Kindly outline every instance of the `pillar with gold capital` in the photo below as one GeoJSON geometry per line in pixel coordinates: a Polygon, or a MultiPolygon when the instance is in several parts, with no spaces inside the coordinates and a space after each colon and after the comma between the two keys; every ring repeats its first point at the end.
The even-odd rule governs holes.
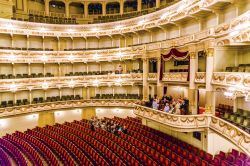
{"type": "Polygon", "coordinates": [[[96,108],[94,107],[87,107],[83,109],[82,112],[82,119],[86,119],[89,120],[93,117],[96,116],[96,108]]]}
{"type": "Polygon", "coordinates": [[[198,93],[197,95],[197,90],[195,86],[195,75],[197,71],[198,67],[198,62],[197,53],[195,52],[190,52],[189,57],[190,55],[190,65],[189,82],[189,89],[188,93],[189,105],[189,112],[192,114],[197,114],[197,97],[198,93]]]}
{"type": "Polygon", "coordinates": [[[49,16],[49,0],[45,0],[45,15],[48,16],[49,16]]]}
{"type": "Polygon", "coordinates": [[[84,17],[87,18],[88,16],[88,8],[89,2],[84,2],[84,17]]]}
{"type": "Polygon", "coordinates": [[[137,11],[139,11],[139,13],[142,9],[142,0],[137,0],[137,11]]]}
{"type": "Polygon", "coordinates": [[[143,101],[148,101],[149,99],[148,100],[149,95],[149,91],[148,78],[148,74],[149,60],[146,58],[141,59],[143,60],[143,101]]]}
{"type": "Polygon", "coordinates": [[[160,1],[162,0],[156,0],[156,8],[160,8],[160,1]]]}
{"type": "Polygon", "coordinates": [[[124,0],[121,0],[120,3],[120,15],[123,15],[124,11],[124,0]]]}
{"type": "Polygon", "coordinates": [[[160,55],[159,56],[157,59],[157,96],[160,98],[162,98],[164,94],[163,93],[163,84],[161,80],[160,79],[160,74],[161,64],[162,66],[161,61],[161,53],[159,52],[160,55]]]}
{"type": "Polygon", "coordinates": [[[102,2],[102,13],[104,17],[106,14],[106,2],[102,2]]]}
{"type": "Polygon", "coordinates": [[[213,88],[211,83],[213,74],[214,64],[214,48],[209,48],[207,49],[206,66],[206,102],[205,107],[206,113],[213,114],[215,113],[215,93],[213,92],[213,88]]]}
{"type": "Polygon", "coordinates": [[[69,18],[70,16],[69,6],[69,2],[66,2],[65,5],[65,12],[66,18],[69,18]]]}

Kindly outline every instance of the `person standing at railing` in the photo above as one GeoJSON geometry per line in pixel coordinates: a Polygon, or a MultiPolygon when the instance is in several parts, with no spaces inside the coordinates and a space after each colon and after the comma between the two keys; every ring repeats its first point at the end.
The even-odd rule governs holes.
{"type": "Polygon", "coordinates": [[[118,74],[122,74],[123,69],[121,64],[119,64],[117,68],[117,70],[118,74]]]}
{"type": "Polygon", "coordinates": [[[170,107],[169,103],[166,103],[164,108],[163,111],[168,113],[170,111],[170,107]]]}
{"type": "Polygon", "coordinates": [[[159,103],[158,105],[158,100],[156,99],[154,99],[152,105],[152,106],[153,109],[157,109],[158,111],[159,103]]]}

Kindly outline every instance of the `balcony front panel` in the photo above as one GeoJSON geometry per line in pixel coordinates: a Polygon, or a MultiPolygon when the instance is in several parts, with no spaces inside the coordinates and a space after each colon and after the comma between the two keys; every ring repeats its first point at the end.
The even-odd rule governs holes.
{"type": "Polygon", "coordinates": [[[162,81],[167,82],[178,82],[187,83],[188,81],[188,73],[186,72],[180,72],[176,73],[178,72],[174,73],[170,72],[168,73],[164,73],[163,76],[162,81]]]}
{"type": "Polygon", "coordinates": [[[34,78],[12,79],[8,79],[0,80],[1,85],[0,86],[0,90],[3,91],[11,91],[12,85],[14,84],[16,89],[15,90],[15,91],[22,90],[26,90],[30,88],[33,89],[43,89],[44,84],[46,83],[46,88],[54,88],[69,87],[73,85],[75,87],[97,86],[110,86],[115,85],[113,86],[132,85],[143,82],[142,81],[142,73],[134,73],[130,74],[120,74],[98,75],[81,76],[59,77],[54,77],[34,78]]]}
{"type": "Polygon", "coordinates": [[[70,37],[77,37],[98,36],[102,36],[118,34],[131,32],[143,30],[146,28],[151,28],[163,25],[170,24],[174,22],[180,21],[185,18],[192,16],[192,14],[199,12],[218,2],[225,3],[229,3],[222,0],[214,0],[211,4],[210,0],[203,1],[195,0],[190,0],[186,1],[181,1],[171,6],[166,8],[147,15],[127,20],[117,22],[113,23],[107,23],[95,25],[91,24],[87,25],[58,25],[35,23],[24,22],[2,19],[0,20],[0,24],[5,26],[1,26],[0,31],[1,33],[16,34],[22,34],[40,36],[47,36],[70,37]],[[137,23],[142,20],[146,20],[146,22],[142,24],[137,23]],[[121,28],[112,28],[119,25],[121,28]],[[13,24],[16,26],[9,26],[13,24]],[[95,31],[92,29],[99,29],[95,31]],[[41,32],[41,27],[43,28],[41,32]],[[71,29],[71,31],[68,30],[71,29]]]}
{"type": "Polygon", "coordinates": [[[0,108],[0,117],[10,116],[15,115],[21,114],[28,113],[43,111],[56,110],[61,109],[65,109],[70,108],[70,109],[74,108],[93,107],[99,106],[102,107],[110,106],[119,107],[132,107],[135,105],[133,104],[139,101],[137,100],[132,100],[124,99],[114,100],[96,99],[94,100],[84,100],[64,101],[60,101],[44,103],[32,104],[25,105],[19,106],[8,107],[4,108],[0,108]]]}
{"type": "Polygon", "coordinates": [[[205,84],[206,82],[206,72],[196,72],[195,77],[195,83],[205,84]]]}
{"type": "Polygon", "coordinates": [[[225,86],[227,87],[230,86],[236,87],[240,89],[244,89],[249,90],[250,86],[250,75],[249,73],[235,72],[214,72],[213,75],[212,80],[212,84],[216,85],[225,86]]]}

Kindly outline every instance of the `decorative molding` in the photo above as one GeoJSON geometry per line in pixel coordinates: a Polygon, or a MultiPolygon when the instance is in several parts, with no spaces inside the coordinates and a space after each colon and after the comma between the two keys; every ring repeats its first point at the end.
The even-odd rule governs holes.
{"type": "Polygon", "coordinates": [[[249,73],[239,72],[214,72],[213,75],[212,80],[212,84],[216,85],[225,86],[234,86],[243,90],[249,90],[250,86],[250,75],[249,73]]]}
{"type": "Polygon", "coordinates": [[[15,83],[16,89],[15,91],[24,90],[31,90],[27,88],[32,86],[32,89],[42,89],[44,81],[48,84],[48,88],[58,88],[58,86],[63,87],[70,87],[70,83],[74,82],[74,87],[79,87],[94,86],[93,83],[96,80],[98,80],[98,86],[108,86],[106,85],[113,86],[111,85],[116,86],[115,82],[113,81],[116,80],[121,79],[120,85],[133,85],[137,83],[141,83],[143,79],[143,74],[141,73],[133,73],[129,74],[119,74],[97,75],[76,76],[60,77],[50,77],[34,78],[12,79],[1,79],[0,82],[0,91],[10,91],[10,85],[15,83]]]}
{"type": "Polygon", "coordinates": [[[174,73],[170,72],[172,73],[163,73],[163,76],[162,81],[171,82],[189,82],[187,81],[188,79],[188,72],[178,72],[174,73]]]}
{"type": "Polygon", "coordinates": [[[206,72],[196,72],[195,77],[195,83],[202,83],[202,84],[206,83],[206,72]]]}
{"type": "Polygon", "coordinates": [[[250,156],[250,134],[246,132],[234,125],[220,118],[214,116],[210,114],[190,115],[179,115],[171,114],[160,111],[146,107],[138,105],[135,105],[134,112],[134,114],[143,118],[149,119],[154,121],[171,127],[178,130],[184,131],[191,130],[195,129],[196,131],[200,129],[204,130],[209,128],[215,131],[225,137],[231,141],[237,146],[250,156]]]}
{"type": "Polygon", "coordinates": [[[148,81],[157,81],[157,73],[148,73],[148,81]]]}
{"type": "Polygon", "coordinates": [[[129,100],[125,99],[115,100],[106,100],[102,99],[100,100],[97,99],[93,100],[79,100],[63,101],[51,102],[45,103],[33,104],[18,106],[2,108],[0,108],[0,117],[3,117],[15,115],[29,113],[45,111],[52,110],[64,109],[73,108],[94,107],[98,106],[97,107],[101,106],[104,107],[108,106],[125,107],[132,107],[135,105],[133,104],[139,101],[137,100],[129,100]]]}

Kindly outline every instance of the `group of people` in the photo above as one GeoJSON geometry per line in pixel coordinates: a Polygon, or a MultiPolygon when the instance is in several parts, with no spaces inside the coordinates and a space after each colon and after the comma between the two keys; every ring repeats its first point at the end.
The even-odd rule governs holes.
{"type": "Polygon", "coordinates": [[[90,119],[91,130],[94,131],[95,131],[96,128],[100,128],[107,131],[112,133],[118,136],[119,136],[119,133],[122,132],[126,134],[127,134],[128,131],[126,126],[121,126],[113,121],[108,119],[99,119],[95,116],[90,119]]]}
{"type": "Polygon", "coordinates": [[[160,100],[155,94],[154,98],[150,98],[149,102],[146,103],[146,106],[169,113],[178,114],[184,114],[184,115],[188,114],[189,100],[186,98],[181,98],[175,99],[170,95],[171,96],[164,95],[160,100]]]}

